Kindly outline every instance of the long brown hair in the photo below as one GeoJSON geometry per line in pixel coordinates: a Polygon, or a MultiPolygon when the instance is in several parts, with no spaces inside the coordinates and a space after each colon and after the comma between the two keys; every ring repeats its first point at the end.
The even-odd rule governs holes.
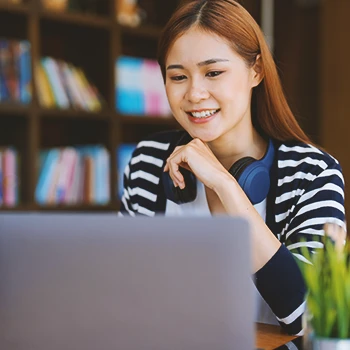
{"type": "Polygon", "coordinates": [[[251,105],[253,126],[261,133],[269,137],[282,141],[296,140],[308,143],[312,143],[298,124],[286,100],[277,71],[275,64],[260,27],[246,10],[234,0],[191,0],[185,2],[174,13],[163,30],[158,47],[158,60],[164,80],[166,79],[165,64],[169,50],[177,38],[178,38],[193,26],[205,31],[216,34],[226,39],[236,53],[241,56],[249,67],[253,67],[259,54],[260,55],[263,78],[262,82],[253,89],[251,105]]]}

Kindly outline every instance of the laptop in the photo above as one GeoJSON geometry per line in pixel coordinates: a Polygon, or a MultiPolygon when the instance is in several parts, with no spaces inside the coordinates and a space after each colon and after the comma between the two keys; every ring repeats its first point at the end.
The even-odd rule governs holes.
{"type": "Polygon", "coordinates": [[[248,223],[242,219],[225,217],[189,218],[156,217],[152,218],[121,218],[114,214],[50,213],[0,213],[0,349],[13,350],[239,350],[254,349],[254,304],[248,223]]]}

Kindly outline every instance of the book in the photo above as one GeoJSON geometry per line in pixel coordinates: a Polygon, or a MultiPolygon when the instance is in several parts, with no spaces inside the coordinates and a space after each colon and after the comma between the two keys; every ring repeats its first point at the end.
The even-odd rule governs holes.
{"type": "Polygon", "coordinates": [[[159,65],[155,60],[124,56],[120,56],[116,61],[115,72],[116,88],[116,108],[119,113],[127,115],[150,116],[162,116],[166,117],[171,115],[170,107],[167,98],[164,84],[159,65]]]}
{"type": "Polygon", "coordinates": [[[18,204],[19,195],[19,191],[18,187],[19,183],[18,178],[18,155],[16,150],[12,147],[7,147],[2,150],[1,154],[2,190],[2,201],[4,205],[13,207],[18,204]]]}
{"type": "Polygon", "coordinates": [[[32,98],[32,88],[31,83],[32,79],[31,64],[31,52],[30,54],[31,46],[29,41],[20,41],[18,44],[18,63],[19,71],[19,85],[20,101],[25,104],[30,103],[32,98]]]}
{"type": "Polygon", "coordinates": [[[143,84],[141,76],[142,64],[142,60],[138,58],[122,56],[117,59],[116,64],[116,110],[122,114],[143,115],[145,114],[145,109],[143,91],[143,84]]]}
{"type": "Polygon", "coordinates": [[[41,58],[41,64],[42,64],[49,81],[50,85],[52,89],[55,100],[56,106],[63,109],[68,109],[70,106],[70,102],[60,73],[59,68],[56,62],[53,58],[49,57],[41,58]]]}
{"type": "Polygon", "coordinates": [[[64,109],[72,108],[79,110],[84,110],[92,112],[96,112],[102,109],[104,102],[96,87],[90,83],[82,69],[64,61],[54,59],[51,57],[43,57],[36,69],[36,81],[40,104],[45,107],[58,107],[64,109]]]}
{"type": "Polygon", "coordinates": [[[29,42],[25,40],[20,41],[16,40],[0,39],[0,102],[20,103],[27,104],[31,102],[32,94],[31,83],[32,85],[31,60],[31,52],[30,54],[31,47],[29,42]]]}
{"type": "Polygon", "coordinates": [[[98,145],[84,145],[82,146],[55,148],[40,151],[38,166],[39,177],[35,192],[35,197],[37,202],[42,205],[51,204],[91,204],[106,205],[110,200],[110,156],[108,151],[104,146],[98,145]]]}
{"type": "Polygon", "coordinates": [[[119,145],[116,151],[117,173],[117,195],[121,200],[123,193],[124,173],[128,166],[128,164],[137,145],[133,143],[124,143],[119,145]]]}

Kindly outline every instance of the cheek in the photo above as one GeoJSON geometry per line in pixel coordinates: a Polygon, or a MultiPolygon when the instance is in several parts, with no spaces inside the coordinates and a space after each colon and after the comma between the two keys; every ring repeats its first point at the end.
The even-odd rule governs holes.
{"type": "Polygon", "coordinates": [[[233,79],[225,82],[224,86],[221,86],[221,88],[215,91],[215,94],[219,100],[219,98],[226,101],[230,101],[232,105],[246,104],[250,99],[251,92],[251,88],[246,79],[233,79]]]}
{"type": "Polygon", "coordinates": [[[171,88],[170,88],[166,86],[165,89],[169,104],[171,108],[172,110],[173,108],[173,95],[171,91],[171,88]]]}
{"type": "Polygon", "coordinates": [[[169,84],[170,85],[166,85],[165,88],[168,100],[171,107],[173,109],[177,107],[179,107],[179,105],[182,101],[183,100],[182,96],[183,96],[182,90],[180,86],[176,86],[169,84]]]}

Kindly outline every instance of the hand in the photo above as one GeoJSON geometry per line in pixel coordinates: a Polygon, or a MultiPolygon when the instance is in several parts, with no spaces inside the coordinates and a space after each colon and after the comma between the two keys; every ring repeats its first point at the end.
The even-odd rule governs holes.
{"type": "Polygon", "coordinates": [[[180,171],[179,166],[189,170],[207,187],[213,190],[221,178],[220,174],[228,174],[228,172],[218,160],[207,145],[199,139],[195,137],[192,141],[185,145],[176,147],[172,154],[169,157],[165,166],[164,171],[169,171],[169,174],[174,183],[175,187],[179,186],[182,190],[186,185],[183,176],[180,171]]]}
{"type": "Polygon", "coordinates": [[[194,139],[186,145],[176,147],[174,151],[169,157],[165,166],[164,171],[169,171],[169,174],[175,185],[183,189],[185,186],[184,179],[179,170],[180,166],[189,170],[208,188],[214,191],[222,205],[224,213],[228,215],[244,217],[250,222],[252,242],[253,272],[254,273],[263,267],[277,251],[281,244],[275,236],[266,225],[259,213],[258,213],[234,178],[219,161],[212,152],[207,144],[203,143],[200,139],[194,139]]]}
{"type": "Polygon", "coordinates": [[[347,234],[346,230],[342,227],[334,223],[326,223],[324,226],[325,235],[329,237],[335,242],[335,246],[337,250],[337,251],[341,252],[344,248],[345,243],[347,235],[347,234]]]}

